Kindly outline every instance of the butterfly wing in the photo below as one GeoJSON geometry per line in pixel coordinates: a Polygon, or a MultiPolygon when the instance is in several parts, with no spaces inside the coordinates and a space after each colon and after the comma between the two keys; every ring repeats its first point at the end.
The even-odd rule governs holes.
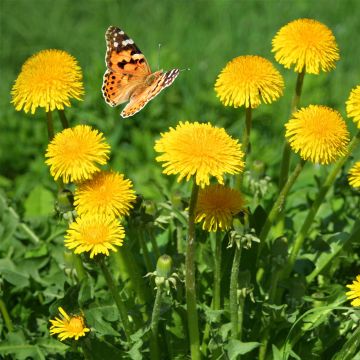
{"type": "Polygon", "coordinates": [[[125,118],[133,115],[140,111],[149,101],[159,94],[162,90],[171,85],[179,74],[181,70],[177,69],[173,69],[164,73],[161,71],[152,74],[155,78],[153,82],[149,85],[139,86],[133,93],[130,98],[130,102],[126,105],[121,114],[122,117],[125,118]]]}
{"type": "Polygon", "coordinates": [[[107,68],[103,80],[102,92],[105,100],[110,106],[115,106],[129,100],[131,95],[138,87],[142,85],[147,77],[151,72],[149,65],[144,56],[131,38],[129,38],[119,27],[110,26],[107,30],[105,35],[107,48],[105,60],[107,68]]]}

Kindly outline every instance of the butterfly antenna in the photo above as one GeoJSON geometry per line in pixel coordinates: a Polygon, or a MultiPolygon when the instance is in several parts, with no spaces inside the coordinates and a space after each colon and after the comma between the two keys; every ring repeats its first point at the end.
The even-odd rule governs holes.
{"type": "Polygon", "coordinates": [[[158,59],[157,70],[161,69],[160,68],[160,54],[161,46],[162,46],[159,42],[158,47],[158,59]]]}
{"type": "Polygon", "coordinates": [[[189,71],[192,69],[190,68],[184,68],[179,70],[181,71],[179,72],[185,71],[189,71]]]}

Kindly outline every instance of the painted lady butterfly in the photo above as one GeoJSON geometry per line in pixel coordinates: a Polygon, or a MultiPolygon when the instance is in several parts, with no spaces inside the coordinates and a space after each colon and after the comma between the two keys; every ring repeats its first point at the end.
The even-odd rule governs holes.
{"type": "Polygon", "coordinates": [[[107,47],[105,62],[106,62],[107,69],[104,75],[102,91],[105,101],[111,106],[115,106],[129,101],[122,111],[121,116],[125,118],[133,115],[140,111],[145,105],[165,88],[171,85],[175,79],[179,74],[179,69],[175,69],[165,72],[161,70],[152,73],[145,57],[141,52],[132,39],[127,36],[119,27],[110,26],[107,30],[105,35],[107,47]]]}

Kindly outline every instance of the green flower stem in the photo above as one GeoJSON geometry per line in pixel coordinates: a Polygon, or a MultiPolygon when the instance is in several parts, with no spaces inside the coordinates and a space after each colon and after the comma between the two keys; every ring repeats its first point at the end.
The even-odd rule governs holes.
{"type": "Polygon", "coordinates": [[[46,112],[47,120],[47,124],[48,140],[49,142],[53,139],[54,135],[54,129],[53,124],[52,113],[53,112],[50,111],[46,112]]]}
{"type": "Polygon", "coordinates": [[[268,234],[274,222],[278,217],[283,210],[285,201],[289,191],[292,187],[302,170],[305,164],[305,161],[301,159],[291,175],[287,180],[286,184],[283,187],[277,199],[272,207],[259,235],[260,243],[259,248],[258,246],[257,263],[258,263],[262,249],[266,240],[268,234]]]}
{"type": "Polygon", "coordinates": [[[105,278],[107,284],[118,309],[119,313],[122,323],[127,340],[130,341],[131,330],[130,323],[128,317],[127,310],[119,294],[118,290],[115,285],[113,277],[106,264],[105,265],[105,260],[102,255],[99,260],[99,264],[105,278]]]}
{"type": "Polygon", "coordinates": [[[213,309],[216,310],[220,310],[221,302],[220,304],[221,294],[221,268],[222,246],[222,242],[223,236],[221,231],[217,231],[215,237],[216,235],[215,253],[214,260],[215,264],[214,275],[214,282],[213,303],[213,309]]]}
{"type": "Polygon", "coordinates": [[[284,270],[282,277],[283,279],[289,276],[292,270],[298,254],[302,246],[304,241],[310,230],[312,224],[320,206],[322,203],[328,191],[333,184],[339,172],[351,153],[354,149],[360,142],[360,131],[354,137],[349,145],[347,155],[338,160],[334,166],[332,170],[328,175],[324,183],[320,188],[318,193],[310,209],[298,234],[294,242],[288,261],[286,268],[284,270]]]}
{"type": "Polygon", "coordinates": [[[351,233],[342,243],[336,250],[331,252],[327,258],[327,261],[321,263],[321,266],[315,268],[306,278],[307,285],[308,284],[309,284],[328,266],[331,262],[341,251],[347,244],[352,242],[355,241],[360,238],[360,221],[357,221],[354,225],[353,229],[351,233]]]}
{"type": "Polygon", "coordinates": [[[64,110],[58,110],[59,114],[63,129],[69,128],[69,123],[66,117],[64,110]]]}
{"type": "MultiPolygon", "coordinates": [[[[131,288],[132,287],[136,293],[136,298],[141,304],[145,304],[151,301],[151,292],[149,287],[145,283],[140,270],[132,253],[127,246],[122,246],[117,253],[112,254],[117,265],[120,269],[121,277],[124,282],[128,279],[130,279],[131,288]]],[[[148,317],[146,313],[144,313],[145,320],[148,317]]]]}
{"type": "Polygon", "coordinates": [[[4,301],[0,297],[0,312],[4,320],[5,326],[6,324],[7,329],[9,332],[13,332],[14,329],[13,326],[9,313],[8,313],[6,305],[4,301]]]}
{"type": "MultiPolygon", "coordinates": [[[[285,140],[280,170],[279,183],[279,190],[286,184],[288,176],[290,165],[291,149],[287,141],[285,140]]],[[[290,117],[298,108],[302,91],[304,78],[305,74],[305,66],[302,72],[298,73],[295,91],[292,101],[291,108],[291,112],[290,117]]]]}
{"type": "Polygon", "coordinates": [[[190,346],[192,360],[197,360],[201,358],[200,351],[199,337],[198,316],[196,306],[196,296],[195,273],[195,212],[199,188],[194,179],[189,208],[189,222],[187,244],[186,248],[185,267],[186,272],[185,277],[186,299],[190,346]]]}
{"type": "Polygon", "coordinates": [[[157,287],[157,290],[154,304],[152,313],[152,317],[150,326],[152,334],[151,335],[151,359],[155,360],[156,359],[160,359],[159,347],[158,338],[158,327],[160,316],[161,303],[162,299],[163,288],[163,284],[162,284],[157,287]]]}
{"type": "Polygon", "coordinates": [[[231,327],[231,339],[239,339],[239,333],[238,300],[237,292],[238,288],[238,280],[239,270],[241,255],[241,249],[242,251],[241,245],[234,244],[235,250],[233,262],[231,272],[230,281],[229,304],[230,313],[231,327]]]}
{"type": "MultiPolygon", "coordinates": [[[[247,156],[250,152],[251,148],[250,140],[250,136],[252,123],[252,108],[250,107],[246,107],[245,110],[245,127],[242,140],[242,148],[244,152],[244,163],[245,161],[247,156]]],[[[235,188],[240,189],[242,184],[242,181],[243,173],[240,174],[236,176],[235,188]]]]}
{"type": "Polygon", "coordinates": [[[251,150],[250,135],[252,123],[252,109],[251,107],[247,107],[246,109],[245,107],[245,130],[243,136],[242,143],[245,155],[244,156],[244,161],[245,161],[247,156],[250,152],[251,150]]]}

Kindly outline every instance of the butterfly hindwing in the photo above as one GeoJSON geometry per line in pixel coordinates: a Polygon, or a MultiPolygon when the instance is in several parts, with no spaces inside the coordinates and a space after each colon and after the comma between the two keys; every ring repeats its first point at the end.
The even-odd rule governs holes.
{"type": "MultiPolygon", "coordinates": [[[[171,85],[179,74],[179,69],[174,69],[164,73],[160,72],[152,84],[144,89],[140,89],[140,91],[135,93],[131,96],[130,101],[125,107],[121,113],[122,118],[128,117],[133,115],[139,111],[152,99],[159,94],[162,90],[171,85]]],[[[153,74],[156,75],[157,73],[153,74]]]]}

